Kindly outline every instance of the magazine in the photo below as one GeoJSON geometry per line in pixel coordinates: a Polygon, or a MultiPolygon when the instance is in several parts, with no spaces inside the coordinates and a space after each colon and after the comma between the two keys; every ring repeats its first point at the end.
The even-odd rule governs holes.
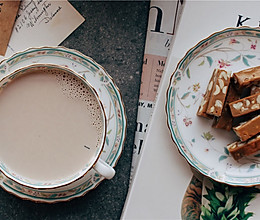
{"type": "MultiPolygon", "coordinates": [[[[194,47],[201,40],[209,36],[214,32],[221,31],[228,27],[248,26],[259,27],[259,14],[257,9],[260,5],[260,1],[252,1],[248,2],[242,1],[194,1],[188,0],[185,4],[180,21],[178,30],[168,56],[163,75],[156,100],[156,104],[151,118],[149,122],[149,127],[142,148],[142,152],[137,169],[128,194],[122,214],[121,219],[190,219],[194,203],[193,197],[190,196],[190,205],[183,202],[185,191],[194,188],[194,184],[191,170],[189,165],[185,159],[179,154],[178,150],[173,141],[167,124],[165,110],[166,94],[170,78],[178,63],[190,48],[194,47]]],[[[243,188],[249,197],[246,202],[239,200],[242,205],[239,210],[236,209],[234,197],[230,196],[225,198],[227,202],[223,205],[233,208],[228,210],[233,212],[232,219],[237,214],[242,212],[249,217],[253,214],[256,220],[258,218],[259,212],[257,208],[259,199],[258,189],[252,188],[243,188]]],[[[212,193],[220,198],[220,192],[224,195],[226,191],[220,191],[217,184],[207,184],[205,179],[199,183],[194,182],[202,187],[202,199],[201,203],[204,207],[201,212],[202,218],[207,219],[208,210],[212,213],[210,207],[216,200],[209,201],[207,194],[212,193]]],[[[235,187],[229,187],[228,189],[235,189],[235,187]]],[[[226,209],[220,208],[225,213],[226,209]]]]}
{"type": "Polygon", "coordinates": [[[163,72],[169,49],[177,27],[183,6],[183,0],[169,1],[156,1],[152,0],[150,4],[150,9],[147,32],[145,48],[141,81],[140,93],[137,118],[137,125],[135,134],[135,138],[130,179],[133,178],[140,155],[142,151],[142,147],[149,122],[149,120],[152,114],[157,94],[157,92],[163,72]]]}

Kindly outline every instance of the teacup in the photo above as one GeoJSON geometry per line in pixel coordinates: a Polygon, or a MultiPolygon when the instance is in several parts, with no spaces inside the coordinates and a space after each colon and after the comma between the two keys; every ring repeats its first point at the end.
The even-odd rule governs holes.
{"type": "Polygon", "coordinates": [[[100,158],[105,143],[106,131],[106,119],[104,108],[94,87],[89,84],[86,79],[70,69],[61,66],[48,64],[33,64],[15,71],[9,74],[0,81],[0,167],[0,171],[8,178],[24,186],[39,189],[49,189],[59,187],[70,184],[82,177],[93,168],[104,177],[108,179],[112,178],[115,173],[114,169],[100,158]]]}

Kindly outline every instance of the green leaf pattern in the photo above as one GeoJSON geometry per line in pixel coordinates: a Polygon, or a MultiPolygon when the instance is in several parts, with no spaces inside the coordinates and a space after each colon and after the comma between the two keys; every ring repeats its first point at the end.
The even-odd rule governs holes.
{"type": "Polygon", "coordinates": [[[187,77],[190,78],[190,69],[188,68],[186,72],[187,77]]]}
{"type": "Polygon", "coordinates": [[[189,96],[190,92],[187,92],[183,94],[181,98],[181,99],[185,99],[189,96]]]}
{"type": "MultiPolygon", "coordinates": [[[[225,61],[226,63],[242,61],[245,66],[249,67],[251,66],[249,62],[249,60],[256,58],[256,55],[250,54],[243,55],[243,54],[237,51],[237,53],[240,53],[232,59],[231,60],[227,60],[225,61]]],[[[211,67],[214,62],[214,59],[209,54],[215,51],[209,51],[211,52],[206,55],[200,56],[198,56],[198,58],[202,57],[204,59],[197,65],[199,66],[203,66],[205,63],[205,57],[207,61],[210,67],[211,67]]],[[[224,52],[228,51],[233,52],[231,51],[236,52],[236,51],[232,46],[232,45],[241,44],[241,42],[235,39],[231,39],[230,42],[231,46],[230,47],[223,50],[223,53],[224,52]]],[[[223,43],[222,43],[212,47],[216,49],[221,48],[220,45],[221,47],[223,43]]],[[[257,41],[255,44],[251,44],[251,49],[255,49],[257,41]]],[[[220,68],[226,67],[224,66],[226,65],[222,66],[221,64],[220,68]]],[[[251,39],[247,39],[251,42],[253,41],[251,39]]],[[[222,50],[217,50],[221,52],[222,50]]],[[[229,66],[228,64],[227,66],[229,66]]]]}
{"type": "Polygon", "coordinates": [[[5,74],[7,68],[5,64],[4,64],[0,66],[0,74],[5,74]]]}
{"type": "Polygon", "coordinates": [[[247,59],[243,56],[243,60],[242,58],[244,64],[249,67],[250,66],[247,59]]]}
{"type": "Polygon", "coordinates": [[[213,61],[212,57],[208,56],[206,56],[208,62],[211,68],[213,61]]]}
{"type": "MultiPolygon", "coordinates": [[[[223,64],[223,60],[221,59],[222,65],[221,63],[220,68],[225,68],[225,67],[230,65],[229,63],[241,61],[246,67],[250,67],[251,66],[249,61],[257,57],[253,54],[245,54],[245,55],[235,50],[232,46],[234,43],[234,45],[241,44],[241,42],[235,39],[232,39],[230,47],[226,48],[226,50],[223,50],[223,53],[226,53],[227,51],[240,53],[233,58],[229,60],[225,60],[224,66],[223,64]]],[[[220,62],[220,60],[213,60],[218,58],[212,58],[214,57],[209,54],[214,52],[214,50],[210,51],[207,54],[199,56],[194,59],[197,59],[202,58],[202,60],[203,61],[199,62],[198,66],[204,66],[206,62],[209,66],[210,67],[212,66],[214,62],[220,62]],[[207,62],[204,61],[206,60],[207,62]]],[[[193,56],[192,52],[188,58],[190,58],[185,60],[184,61],[181,66],[180,70],[184,71],[185,67],[188,65],[189,61],[189,59],[192,59],[192,54],[193,56]]],[[[175,84],[176,82],[181,80],[181,75],[179,71],[177,71],[177,72],[175,75],[175,84]]],[[[191,71],[188,67],[185,72],[188,79],[192,78],[191,77],[191,71]]],[[[223,43],[222,43],[212,47],[217,50],[218,48],[221,53],[221,46],[223,46],[223,43]]],[[[249,38],[248,40],[251,42],[251,41],[249,38]]]]}
{"type": "Polygon", "coordinates": [[[224,219],[231,220],[245,220],[254,215],[252,212],[246,212],[246,208],[249,206],[251,199],[255,198],[256,194],[260,193],[260,189],[253,187],[243,188],[245,187],[235,187],[220,183],[210,180],[210,184],[211,182],[213,187],[205,186],[206,192],[203,196],[207,202],[201,206],[201,219],[206,220],[224,219]]]}

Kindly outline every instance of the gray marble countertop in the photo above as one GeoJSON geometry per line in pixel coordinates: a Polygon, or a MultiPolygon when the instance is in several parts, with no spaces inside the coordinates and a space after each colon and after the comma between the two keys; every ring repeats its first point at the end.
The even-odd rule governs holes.
{"type": "Polygon", "coordinates": [[[79,1],[69,1],[86,20],[83,24],[70,35],[61,45],[70,48],[75,49],[91,57],[105,68],[112,77],[119,88],[121,92],[125,106],[128,121],[127,128],[127,134],[123,152],[115,168],[116,174],[112,180],[105,180],[96,188],[82,197],[74,199],[68,202],[64,202],[53,204],[39,204],[29,201],[25,201],[14,196],[0,188],[0,219],[103,219],[119,219],[124,205],[128,190],[130,172],[136,122],[138,100],[145,41],[149,7],[149,1],[106,1],[102,2],[98,1],[79,1]]]}

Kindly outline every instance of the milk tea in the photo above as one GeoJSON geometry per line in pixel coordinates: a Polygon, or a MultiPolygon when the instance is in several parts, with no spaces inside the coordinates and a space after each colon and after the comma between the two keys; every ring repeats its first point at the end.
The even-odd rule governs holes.
{"type": "Polygon", "coordinates": [[[10,171],[27,179],[34,181],[52,182],[57,180],[70,178],[83,169],[90,163],[94,161],[98,151],[103,141],[104,124],[105,124],[100,104],[93,92],[81,79],[63,69],[53,68],[42,68],[37,67],[28,69],[25,74],[20,74],[16,77],[1,90],[0,97],[0,160],[10,171]]]}

